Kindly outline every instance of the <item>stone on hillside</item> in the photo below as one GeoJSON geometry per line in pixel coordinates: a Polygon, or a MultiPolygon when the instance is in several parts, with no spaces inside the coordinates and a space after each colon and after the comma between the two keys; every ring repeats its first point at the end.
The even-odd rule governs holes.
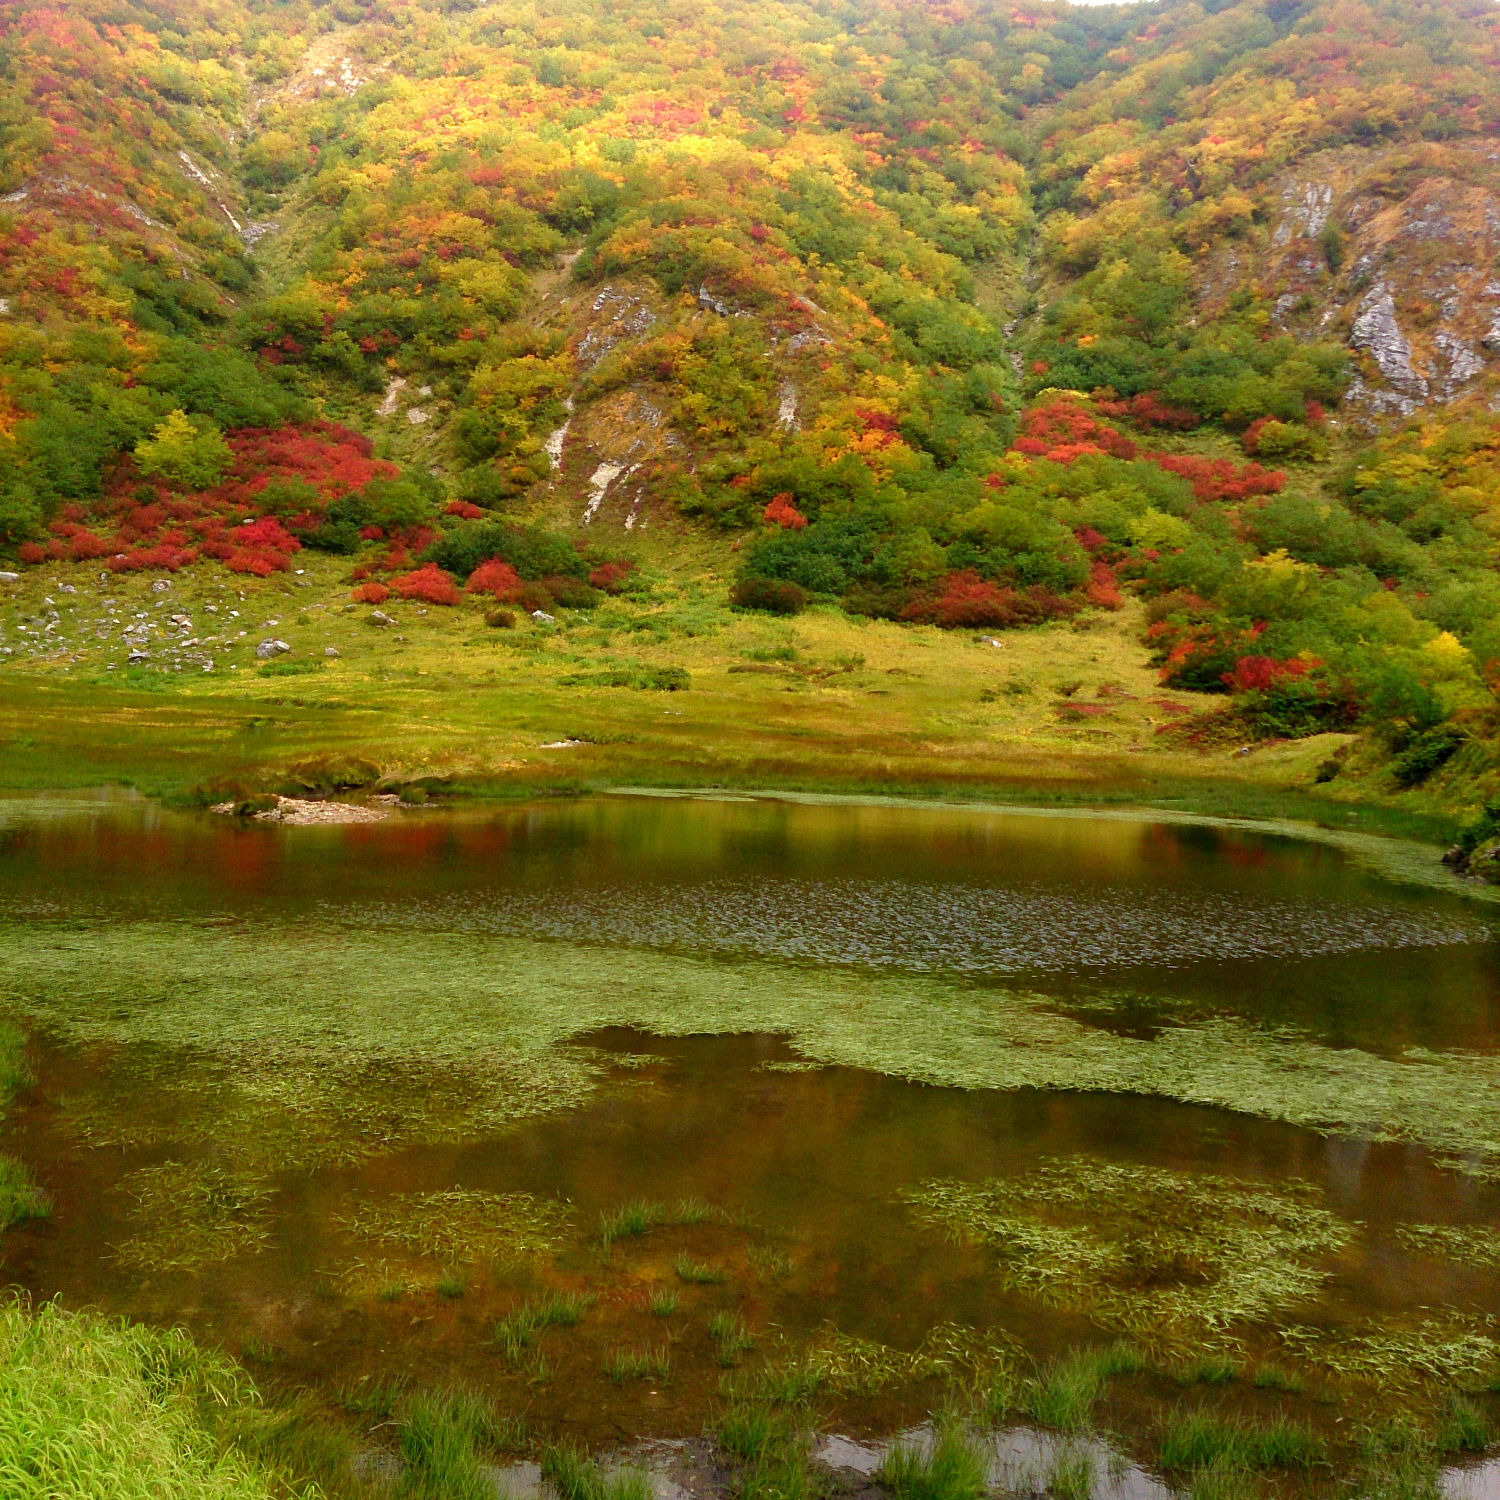
{"type": "Polygon", "coordinates": [[[269,638],[256,645],[255,654],[259,659],[266,660],[274,658],[291,650],[289,644],[278,639],[269,638]]]}
{"type": "Polygon", "coordinates": [[[1470,854],[1467,864],[1467,874],[1494,884],[1500,884],[1500,838],[1492,838],[1478,845],[1470,854]]]}
{"type": "Polygon", "coordinates": [[[324,654],[325,658],[338,658],[342,655],[337,647],[330,645],[325,647],[324,654]]]}

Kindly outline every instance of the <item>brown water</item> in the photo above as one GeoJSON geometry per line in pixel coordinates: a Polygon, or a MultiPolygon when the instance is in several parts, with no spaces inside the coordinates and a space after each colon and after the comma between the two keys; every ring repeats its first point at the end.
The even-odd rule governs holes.
{"type": "MultiPolygon", "coordinates": [[[[1082,1205],[1029,1220],[1046,1236],[1116,1213],[1106,1168],[1154,1169],[1179,1184],[1262,1186],[1309,1204],[1333,1238],[1298,1261],[1313,1280],[1235,1322],[1156,1328],[1167,1364],[1208,1346],[1301,1369],[1309,1412],[1330,1390],[1363,1404],[1427,1402],[1495,1359],[1488,1318],[1500,1305],[1500,1253],[1486,1263],[1483,1237],[1500,1219],[1500,956],[1487,908],[1377,876],[1331,847],[1218,829],[957,811],[618,799],[399,814],[383,825],[301,829],[240,825],[123,800],[6,803],[0,813],[0,1007],[28,1032],[39,1084],[17,1103],[0,1146],[26,1159],[55,1200],[53,1217],[5,1236],[4,1273],[34,1295],[187,1326],[243,1355],[271,1383],[335,1390],[384,1376],[481,1385],[546,1429],[598,1443],[699,1431],[725,1377],[811,1357],[822,1362],[827,1421],[876,1434],[922,1417],[948,1385],[1008,1357],[1017,1369],[1130,1326],[1099,1300],[1128,1286],[1128,1269],[1106,1269],[1091,1301],[1007,1273],[1015,1247],[947,1235],[915,1215],[902,1196],[934,1181],[1026,1183],[1059,1161],[1082,1175],[1082,1205]],[[551,1245],[536,1253],[379,1238],[370,1220],[455,1189],[549,1209],[551,1245]],[[553,1288],[595,1297],[577,1326],[552,1328],[515,1358],[496,1341],[494,1320],[553,1288]],[[711,1204],[717,1217],[600,1245],[599,1218],[629,1200],[711,1204]],[[665,1350],[671,1369],[613,1380],[605,1368],[618,1349],[665,1350]],[[1413,1249],[1411,1225],[1478,1231],[1464,1251],[1413,1249]],[[754,1346],[727,1354],[709,1328],[717,1312],[742,1315],[754,1346]],[[183,1199],[183,1183],[217,1183],[208,1209],[183,1199]],[[683,1255],[723,1279],[684,1281],[683,1255]],[[669,1317],[651,1311],[652,1294],[677,1296],[669,1317]]],[[[1230,1272],[1189,1245],[1162,1275],[1193,1290],[1230,1272]]],[[[1139,1380],[1125,1404],[1142,1414],[1182,1389],[1160,1375],[1139,1380]]],[[[1238,1383],[1239,1407],[1281,1411],[1292,1398],[1238,1383]]]]}

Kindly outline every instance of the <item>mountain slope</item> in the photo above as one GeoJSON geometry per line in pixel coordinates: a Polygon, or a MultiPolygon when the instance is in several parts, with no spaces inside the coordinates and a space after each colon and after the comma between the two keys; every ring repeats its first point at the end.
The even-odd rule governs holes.
{"type": "Polygon", "coordinates": [[[283,571],[301,547],[347,556],[361,596],[577,603],[682,553],[708,557],[745,607],[789,611],[821,598],[857,615],[996,630],[1117,607],[1125,589],[1149,600],[1145,641],[1169,684],[1231,695],[1200,741],[1364,727],[1408,784],[1488,785],[1500,664],[1493,488],[1500,323],[1496,12],[1481,4],[1273,0],[1094,8],[956,3],[423,5],[85,4],[12,8],[0,36],[0,531],[21,560],[131,571],[218,564],[247,577],[283,571]]]}

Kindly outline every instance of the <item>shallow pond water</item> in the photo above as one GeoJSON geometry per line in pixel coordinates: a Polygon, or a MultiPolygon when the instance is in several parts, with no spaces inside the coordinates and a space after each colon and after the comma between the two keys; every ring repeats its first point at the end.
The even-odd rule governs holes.
{"type": "Polygon", "coordinates": [[[546,1430],[596,1444],[698,1433],[724,1385],[769,1367],[815,1380],[823,1417],[843,1432],[878,1436],[919,1420],[955,1386],[1014,1379],[1067,1350],[1127,1335],[1153,1357],[1112,1399],[1115,1425],[1143,1435],[1166,1404],[1211,1398],[1243,1416],[1427,1408],[1500,1372],[1492,1315],[1500,1304],[1500,912],[1432,886],[1390,879],[1336,847],[1258,832],[1140,820],[1061,818],[968,810],[619,797],[394,814],[382,824],[300,828],[247,825],[119,798],[0,801],[0,1011],[26,1031],[38,1083],[13,1108],[0,1147],[24,1158],[54,1198],[52,1218],[11,1230],[0,1247],[6,1276],[33,1294],[187,1326],[243,1356],[272,1385],[306,1385],[352,1407],[388,1380],[481,1386],[546,1430]],[[1182,1376],[1208,1353],[1232,1363],[1238,1378],[1211,1390],[1182,1376]]]}

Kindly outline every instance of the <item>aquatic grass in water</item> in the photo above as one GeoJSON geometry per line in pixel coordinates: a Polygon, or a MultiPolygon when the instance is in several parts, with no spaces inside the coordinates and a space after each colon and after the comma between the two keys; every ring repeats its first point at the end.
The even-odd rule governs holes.
{"type": "Polygon", "coordinates": [[[1204,1411],[1176,1411],[1169,1415],[1163,1429],[1159,1447],[1159,1460],[1164,1469],[1189,1471],[1223,1465],[1254,1469],[1304,1469],[1324,1460],[1326,1445],[1305,1426],[1281,1418],[1266,1422],[1230,1420],[1204,1411]]]}
{"type": "Polygon", "coordinates": [[[723,1267],[704,1262],[696,1261],[687,1256],[678,1256],[673,1262],[673,1269],[681,1281],[696,1285],[716,1285],[725,1283],[728,1279],[728,1273],[723,1267]]]}
{"type": "Polygon", "coordinates": [[[452,1262],[484,1258],[511,1262],[555,1250],[571,1214],[566,1206],[522,1192],[495,1194],[473,1190],[455,1189],[437,1192],[399,1195],[381,1203],[364,1205],[340,1222],[353,1237],[400,1246],[416,1254],[452,1262]]]}
{"type": "Polygon", "coordinates": [[[616,1348],[606,1354],[603,1364],[604,1371],[614,1384],[622,1384],[630,1380],[648,1378],[664,1382],[671,1373],[671,1358],[665,1346],[653,1348],[616,1348]]]}
{"type": "Polygon", "coordinates": [[[1211,1175],[1195,1175],[1078,1157],[1046,1161],[1029,1173],[978,1183],[932,1180],[902,1194],[916,1220],[994,1248],[1002,1277],[1011,1285],[1050,1303],[1075,1307],[1103,1323],[1153,1336],[1173,1329],[1181,1335],[1224,1329],[1234,1323],[1266,1317],[1316,1293],[1327,1277],[1326,1261],[1352,1239],[1354,1228],[1322,1207],[1320,1193],[1307,1183],[1281,1183],[1277,1188],[1211,1175]]]}
{"type": "Polygon", "coordinates": [[[1105,1373],[1098,1356],[1086,1351],[1077,1351],[1048,1365],[1026,1391],[1022,1401],[1025,1411],[1041,1424],[1066,1430],[1078,1430],[1088,1424],[1094,1404],[1104,1395],[1105,1373]]]}
{"type": "Polygon", "coordinates": [[[1464,1266],[1479,1269],[1500,1269],[1500,1231],[1485,1225],[1450,1225],[1417,1224],[1397,1226],[1395,1237],[1409,1249],[1428,1255],[1447,1259],[1464,1266]]]}
{"type": "Polygon", "coordinates": [[[12,1225],[25,1221],[47,1218],[51,1211],[50,1197],[35,1181],[28,1168],[14,1158],[0,1154],[0,1232],[12,1225]]]}
{"type": "Polygon", "coordinates": [[[494,1488],[480,1461],[482,1450],[505,1451],[524,1437],[524,1428],[497,1416],[490,1402],[475,1393],[461,1388],[418,1393],[403,1404],[399,1426],[399,1449],[406,1466],[399,1485],[401,1494],[444,1500],[493,1500],[494,1488]]]}
{"type": "Polygon", "coordinates": [[[649,1299],[649,1308],[651,1313],[658,1318],[665,1318],[673,1316],[678,1311],[679,1299],[675,1293],[661,1292],[653,1292],[649,1299]]]}
{"type": "Polygon", "coordinates": [[[1302,1393],[1305,1384],[1301,1376],[1278,1365],[1268,1363],[1256,1367],[1253,1376],[1253,1385],[1259,1389],[1273,1390],[1291,1394],[1302,1393]]]}
{"type": "Polygon", "coordinates": [[[709,1334],[718,1344],[717,1360],[721,1365],[728,1366],[734,1364],[741,1354],[754,1347],[754,1339],[749,1333],[741,1314],[721,1311],[714,1314],[709,1320],[709,1334]]]}
{"type": "Polygon", "coordinates": [[[1052,1460],[1048,1481],[1048,1491],[1054,1500],[1090,1500],[1094,1492],[1096,1476],[1096,1465],[1093,1453],[1088,1448],[1062,1445],[1056,1451],[1052,1460]]]}
{"type": "Polygon", "coordinates": [[[643,1236],[655,1229],[664,1226],[683,1227],[712,1222],[720,1223],[729,1222],[729,1217],[721,1209],[695,1198],[684,1198],[672,1206],[648,1200],[634,1200],[612,1211],[601,1212],[599,1236],[603,1251],[607,1255],[616,1240],[643,1236]]]}
{"type": "Polygon", "coordinates": [[[121,1180],[120,1188],[136,1200],[131,1219],[140,1226],[136,1233],[115,1247],[116,1260],[126,1268],[155,1271],[190,1271],[264,1248],[271,1238],[270,1189],[238,1178],[216,1166],[202,1162],[169,1162],[136,1170],[121,1180]]]}
{"type": "Polygon", "coordinates": [[[77,1044],[127,1048],[70,1112],[84,1139],[134,1146],[180,1141],[233,1142],[248,1163],[274,1166],[355,1159],[408,1141],[474,1138],[526,1117],[578,1106],[603,1080],[599,1060],[559,1044],[581,1032],[625,1021],[664,1034],[779,1031],[810,1061],[866,1069],[948,1087],[1061,1089],[1145,1094],[1234,1109],[1322,1131],[1425,1143],[1460,1171],[1500,1171],[1500,1056],[1410,1049],[1395,1061],[1222,1017],[1164,1029],[1149,1039],[1117,1034],[1056,1013],[1050,996],[1022,991],[968,990],[932,977],[852,970],[807,971],[747,959],[730,968],[692,955],[469,935],[391,932],[303,923],[267,945],[225,927],[145,921],[73,923],[38,943],[35,923],[0,924],[0,1014],[36,1019],[77,1044]],[[159,1064],[165,1047],[192,1059],[159,1064]]]}
{"type": "Polygon", "coordinates": [[[551,1327],[571,1327],[579,1323],[596,1300],[593,1295],[552,1292],[543,1297],[526,1301],[492,1325],[491,1335],[502,1345],[510,1359],[518,1359],[524,1351],[532,1347],[541,1333],[551,1327]]]}

